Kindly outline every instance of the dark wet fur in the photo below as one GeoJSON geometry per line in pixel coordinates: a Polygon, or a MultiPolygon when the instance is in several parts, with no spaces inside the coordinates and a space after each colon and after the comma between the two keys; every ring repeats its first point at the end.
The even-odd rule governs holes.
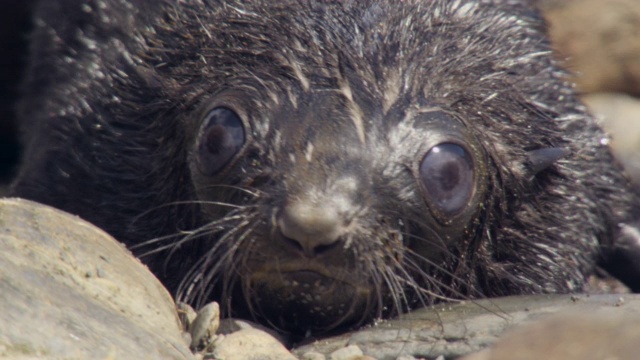
{"type": "MultiPolygon", "coordinates": [[[[413,178],[400,165],[394,177],[372,180],[381,186],[371,195],[381,220],[358,234],[358,238],[376,238],[378,242],[353,241],[351,270],[370,274],[376,292],[362,314],[346,322],[351,326],[439,300],[537,293],[578,292],[598,261],[612,253],[620,224],[638,218],[638,198],[604,144],[606,136],[578,99],[564,72],[553,62],[540,15],[524,1],[485,1],[474,14],[455,19],[450,15],[455,1],[379,1],[338,1],[325,4],[257,1],[245,5],[190,1],[177,5],[173,1],[105,0],[101,1],[49,0],[39,4],[20,116],[27,150],[13,194],[56,206],[93,222],[133,249],[174,293],[197,305],[215,299],[239,316],[261,316],[261,309],[250,299],[261,295],[243,288],[238,275],[249,260],[264,251],[250,240],[273,231],[269,212],[281,205],[284,190],[279,187],[279,165],[266,159],[275,142],[273,131],[251,144],[237,167],[258,161],[260,170],[226,172],[206,185],[214,197],[200,199],[189,168],[189,156],[204,106],[224,89],[244,85],[254,121],[272,121],[271,128],[286,127],[288,119],[262,119],[273,106],[268,94],[304,93],[286,57],[298,59],[313,87],[336,87],[336,80],[320,69],[337,69],[351,85],[354,99],[363,108],[367,134],[388,132],[399,122],[374,123],[384,96],[385,69],[397,68],[409,84],[388,113],[398,112],[418,101],[434,102],[464,126],[481,147],[486,169],[486,190],[462,236],[450,245],[423,219],[427,210],[413,178]],[[527,152],[543,148],[566,148],[568,154],[549,167],[531,169],[527,164],[527,152]],[[435,258],[412,250],[409,245],[423,242],[443,253],[435,258]],[[312,51],[298,51],[291,41],[296,38],[312,51]],[[409,200],[399,197],[399,193],[412,194],[409,200]],[[423,86],[428,99],[421,99],[423,86]]],[[[337,314],[320,331],[346,326],[337,314]]],[[[631,273],[626,282],[637,284],[637,274],[631,273]]],[[[304,322],[292,327],[304,331],[304,322]]]]}

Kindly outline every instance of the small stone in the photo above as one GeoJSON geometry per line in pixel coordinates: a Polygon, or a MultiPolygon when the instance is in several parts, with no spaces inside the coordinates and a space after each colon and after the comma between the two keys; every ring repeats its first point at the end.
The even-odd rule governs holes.
{"type": "Polygon", "coordinates": [[[216,342],[213,352],[213,358],[221,360],[241,360],[250,359],[273,360],[297,360],[278,340],[264,331],[253,328],[245,328],[225,336],[223,340],[216,342]]]}
{"type": "Polygon", "coordinates": [[[304,353],[301,357],[301,360],[326,360],[326,358],[323,354],[316,352],[306,352],[308,353],[304,353]]]}
{"type": "Polygon", "coordinates": [[[182,338],[185,344],[191,344],[192,341],[191,334],[185,331],[186,332],[182,332],[182,338]]]}
{"type": "Polygon", "coordinates": [[[220,316],[219,305],[215,302],[211,302],[199,310],[196,317],[190,325],[189,330],[192,340],[190,346],[192,350],[205,347],[215,339],[215,335],[220,323],[220,316]]]}
{"type": "Polygon", "coordinates": [[[181,323],[184,331],[186,332],[194,321],[197,316],[197,312],[189,305],[182,302],[176,303],[176,310],[178,314],[181,323]]]}
{"type": "Polygon", "coordinates": [[[244,329],[248,329],[252,328],[264,331],[282,343],[287,343],[287,338],[273,329],[269,328],[265,326],[251,321],[232,318],[226,318],[220,320],[220,324],[217,333],[219,337],[222,334],[230,334],[237,331],[244,329]]]}
{"type": "Polygon", "coordinates": [[[358,346],[354,345],[349,345],[349,346],[339,349],[333,352],[329,356],[329,360],[355,360],[359,359],[364,355],[362,351],[358,346]]]}
{"type": "MultiPolygon", "coordinates": [[[[417,360],[414,356],[408,355],[404,355],[397,357],[396,360],[417,360]]],[[[435,360],[440,360],[440,357],[437,357],[439,358],[435,360]]]]}

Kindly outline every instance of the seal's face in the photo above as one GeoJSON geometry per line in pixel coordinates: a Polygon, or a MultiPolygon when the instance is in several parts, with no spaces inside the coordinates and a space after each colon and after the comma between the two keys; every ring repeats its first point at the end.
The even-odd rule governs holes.
{"type": "MultiPolygon", "coordinates": [[[[172,167],[165,172],[177,188],[166,185],[168,199],[180,199],[187,212],[176,206],[180,232],[146,244],[156,246],[164,239],[171,254],[164,261],[172,266],[166,277],[180,280],[179,298],[198,305],[218,298],[233,315],[255,317],[283,331],[316,333],[359,324],[373,317],[390,315],[436,299],[571,289],[582,280],[579,269],[568,274],[560,263],[575,256],[560,254],[553,228],[543,224],[535,194],[552,182],[543,176],[535,183],[536,172],[552,164],[559,157],[543,156],[542,166],[526,168],[527,152],[563,143],[528,130],[532,123],[542,130],[552,125],[546,97],[559,89],[549,63],[535,60],[546,53],[543,39],[531,24],[527,9],[514,5],[513,14],[483,1],[399,1],[391,5],[381,2],[300,3],[260,2],[208,8],[190,14],[182,7],[157,28],[148,58],[157,59],[149,71],[164,80],[162,88],[174,108],[157,116],[172,125],[178,122],[176,138],[177,158],[189,168],[185,171],[172,167]],[[181,56],[161,48],[180,49],[181,56]],[[193,18],[202,19],[202,25],[194,26],[193,18]]],[[[160,82],[143,73],[146,87],[160,82]]],[[[557,136],[559,129],[540,132],[557,136]]],[[[584,257],[572,263],[589,264],[584,257]]]]}
{"type": "MultiPolygon", "coordinates": [[[[430,103],[402,102],[385,111],[381,106],[364,108],[353,99],[354,91],[346,78],[338,89],[308,88],[296,96],[270,103],[247,103],[240,90],[227,91],[210,100],[203,113],[191,155],[192,174],[205,217],[210,223],[203,228],[210,232],[221,265],[198,270],[193,274],[224,273],[228,291],[234,286],[241,289],[251,312],[280,329],[323,331],[350,324],[358,324],[375,316],[396,312],[411,306],[428,287],[439,288],[443,280],[425,275],[431,266],[444,272],[449,246],[466,236],[484,195],[485,160],[478,144],[457,119],[443,108],[430,103]]],[[[196,276],[190,281],[202,281],[196,276]]]]}

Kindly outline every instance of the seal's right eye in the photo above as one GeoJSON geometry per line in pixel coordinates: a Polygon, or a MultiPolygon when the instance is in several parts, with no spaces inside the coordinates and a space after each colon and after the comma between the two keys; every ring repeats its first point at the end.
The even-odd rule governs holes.
{"type": "Polygon", "coordinates": [[[238,115],[230,109],[225,107],[216,107],[207,114],[200,131],[197,143],[197,151],[198,165],[201,171],[207,175],[213,175],[221,170],[240,150],[243,146],[246,140],[244,127],[242,122],[238,115]]]}

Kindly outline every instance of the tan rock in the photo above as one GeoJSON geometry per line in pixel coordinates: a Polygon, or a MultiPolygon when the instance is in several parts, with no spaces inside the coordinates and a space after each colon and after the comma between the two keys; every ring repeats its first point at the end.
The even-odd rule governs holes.
{"type": "Polygon", "coordinates": [[[625,317],[607,312],[605,308],[593,314],[561,314],[518,328],[504,336],[492,348],[462,358],[461,360],[565,360],[569,359],[592,360],[601,360],[605,359],[628,360],[637,359],[640,353],[640,324],[636,318],[625,317]]]}
{"type": "Polygon", "coordinates": [[[568,58],[567,67],[578,75],[576,79],[580,90],[584,92],[624,92],[640,96],[640,0],[543,0],[541,2],[544,13],[550,24],[550,35],[555,48],[559,51],[561,59],[568,58]]]}
{"type": "Polygon", "coordinates": [[[173,301],[165,289],[151,273],[119,243],[102,231],[81,219],[49,207],[21,199],[0,199],[0,310],[0,358],[136,359],[194,359],[182,337],[173,301]]]}
{"type": "Polygon", "coordinates": [[[611,135],[611,146],[615,156],[623,165],[627,172],[636,183],[640,186],[640,99],[635,98],[625,94],[615,93],[599,93],[582,97],[593,113],[600,119],[603,126],[611,135]]]}

